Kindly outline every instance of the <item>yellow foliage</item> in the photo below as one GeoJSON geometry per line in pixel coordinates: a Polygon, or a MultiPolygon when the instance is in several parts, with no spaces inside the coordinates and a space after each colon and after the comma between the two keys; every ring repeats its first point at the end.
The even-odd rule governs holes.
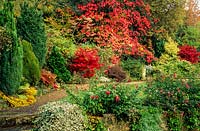
{"type": "Polygon", "coordinates": [[[165,45],[164,48],[165,50],[165,54],[168,54],[173,56],[177,56],[178,50],[179,52],[178,44],[173,40],[169,37],[167,40],[168,41],[165,45]]]}
{"type": "Polygon", "coordinates": [[[13,107],[17,107],[28,106],[36,102],[36,100],[35,95],[37,94],[37,90],[33,87],[31,87],[26,89],[25,90],[25,94],[26,98],[20,98],[12,96],[7,96],[2,92],[0,90],[0,98],[1,98],[6,101],[13,107]]]}
{"type": "Polygon", "coordinates": [[[37,94],[37,90],[33,87],[29,87],[31,88],[25,89],[26,94],[32,96],[38,95],[37,94]]]}
{"type": "Polygon", "coordinates": [[[178,45],[176,42],[169,37],[168,39],[167,37],[167,41],[164,47],[165,51],[159,59],[158,61],[159,65],[162,64],[168,63],[170,60],[170,62],[174,61],[178,61],[178,57],[177,55],[179,50],[178,45]]]}

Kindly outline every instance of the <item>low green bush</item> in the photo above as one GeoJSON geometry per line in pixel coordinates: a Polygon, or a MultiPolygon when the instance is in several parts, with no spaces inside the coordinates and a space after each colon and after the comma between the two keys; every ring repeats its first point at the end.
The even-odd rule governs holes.
{"type": "Polygon", "coordinates": [[[133,58],[134,57],[129,56],[125,56],[123,57],[122,58],[121,65],[124,70],[128,72],[127,73],[131,74],[130,75],[130,77],[134,78],[132,79],[140,80],[142,77],[142,70],[144,66],[144,62],[143,64],[142,60],[133,58]]]}
{"type": "Polygon", "coordinates": [[[139,117],[141,117],[136,121],[132,121],[131,124],[131,131],[162,131],[166,130],[166,126],[163,119],[162,120],[162,115],[161,111],[154,107],[144,107],[137,113],[139,113],[139,117]]]}
{"type": "Polygon", "coordinates": [[[70,100],[78,104],[84,108],[88,114],[93,115],[101,116],[104,114],[110,114],[108,113],[114,114],[119,119],[128,119],[129,111],[134,107],[136,107],[143,103],[139,100],[141,99],[137,97],[140,91],[139,89],[135,89],[132,87],[124,85],[114,85],[108,84],[110,85],[104,85],[97,87],[90,88],[88,91],[81,92],[79,95],[82,97],[78,97],[74,95],[70,92],[68,91],[69,97],[71,93],[71,97],[72,96],[70,100]]]}
{"type": "Polygon", "coordinates": [[[39,62],[32,49],[32,47],[30,43],[24,40],[22,41],[23,49],[23,75],[28,81],[31,85],[33,85],[37,84],[40,79],[40,71],[39,62]]]}
{"type": "Polygon", "coordinates": [[[47,104],[40,107],[39,110],[38,116],[35,120],[34,122],[35,128],[36,131],[82,131],[86,130],[86,128],[87,120],[83,114],[83,111],[76,105],[64,102],[58,101],[56,102],[51,102],[47,104]]]}

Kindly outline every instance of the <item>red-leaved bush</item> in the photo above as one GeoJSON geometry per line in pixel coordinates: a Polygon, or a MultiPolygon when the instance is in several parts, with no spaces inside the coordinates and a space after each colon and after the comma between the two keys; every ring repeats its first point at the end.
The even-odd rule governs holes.
{"type": "Polygon", "coordinates": [[[89,78],[95,75],[95,69],[98,69],[103,65],[99,63],[100,59],[100,56],[99,58],[98,53],[96,49],[84,48],[80,48],[76,51],[75,56],[76,57],[72,60],[72,64],[70,66],[71,71],[76,72],[77,72],[81,73],[83,77],[88,78],[89,78]]]}
{"type": "Polygon", "coordinates": [[[186,60],[194,64],[199,62],[200,58],[199,60],[200,52],[198,52],[196,48],[192,46],[188,45],[182,45],[184,46],[180,46],[179,49],[180,49],[178,53],[179,56],[181,60],[186,60]]]}
{"type": "Polygon", "coordinates": [[[78,16],[76,20],[78,33],[77,36],[84,42],[88,41],[92,41],[98,45],[104,47],[112,47],[113,51],[119,54],[129,54],[141,56],[145,58],[149,64],[154,58],[153,54],[143,45],[139,43],[140,39],[147,34],[147,32],[151,27],[151,23],[149,19],[150,15],[150,10],[149,5],[144,4],[143,0],[137,0],[133,1],[129,0],[125,0],[121,1],[117,0],[104,0],[98,1],[92,0],[84,5],[79,5],[78,8],[82,14],[78,16]]]}
{"type": "Polygon", "coordinates": [[[44,69],[42,69],[41,74],[41,80],[43,83],[47,85],[51,85],[52,87],[56,89],[57,87],[58,89],[58,85],[56,83],[56,78],[57,76],[49,71],[48,71],[44,69]]]}

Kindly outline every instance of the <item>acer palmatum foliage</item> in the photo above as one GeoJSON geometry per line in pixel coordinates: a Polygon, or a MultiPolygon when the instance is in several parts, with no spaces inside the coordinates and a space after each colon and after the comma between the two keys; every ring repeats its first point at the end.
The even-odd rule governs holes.
{"type": "Polygon", "coordinates": [[[132,1],[128,0],[119,1],[117,0],[106,0],[96,1],[92,0],[92,1],[84,5],[78,5],[78,9],[81,11],[81,15],[77,17],[76,22],[78,23],[77,26],[79,32],[78,36],[82,36],[82,42],[91,41],[97,43],[99,46],[110,47],[116,52],[120,55],[125,53],[126,54],[141,56],[145,58],[148,63],[152,61],[154,57],[151,51],[147,50],[145,46],[139,43],[141,37],[146,35],[148,30],[151,28],[151,22],[148,18],[150,17],[150,7],[141,0],[132,1]]]}

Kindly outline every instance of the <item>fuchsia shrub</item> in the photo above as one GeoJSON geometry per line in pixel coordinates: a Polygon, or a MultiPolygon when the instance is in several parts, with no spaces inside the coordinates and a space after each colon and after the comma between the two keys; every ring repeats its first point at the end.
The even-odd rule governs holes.
{"type": "Polygon", "coordinates": [[[103,65],[99,63],[100,59],[100,56],[99,58],[98,53],[96,49],[84,48],[80,48],[76,51],[75,56],[76,57],[72,60],[72,64],[70,66],[71,71],[76,72],[77,72],[81,73],[83,77],[88,78],[89,78],[95,75],[95,69],[98,69],[103,65]]]}
{"type": "Polygon", "coordinates": [[[199,53],[196,48],[192,46],[188,45],[182,45],[184,46],[180,46],[179,49],[180,49],[178,53],[179,56],[181,60],[186,60],[194,64],[199,62],[200,51],[199,53]]]}
{"type": "Polygon", "coordinates": [[[79,5],[78,7],[82,14],[83,15],[78,16],[76,20],[77,26],[79,32],[78,36],[82,35],[82,41],[84,42],[88,41],[92,41],[96,43],[100,46],[107,47],[112,47],[113,51],[119,54],[129,54],[141,56],[145,58],[149,64],[154,58],[153,54],[143,45],[139,43],[139,42],[143,36],[147,35],[148,30],[151,28],[150,13],[150,9],[149,5],[146,5],[142,0],[138,0],[134,1],[128,0],[121,1],[115,0],[105,0],[97,1],[93,0],[85,5],[79,5]]]}

